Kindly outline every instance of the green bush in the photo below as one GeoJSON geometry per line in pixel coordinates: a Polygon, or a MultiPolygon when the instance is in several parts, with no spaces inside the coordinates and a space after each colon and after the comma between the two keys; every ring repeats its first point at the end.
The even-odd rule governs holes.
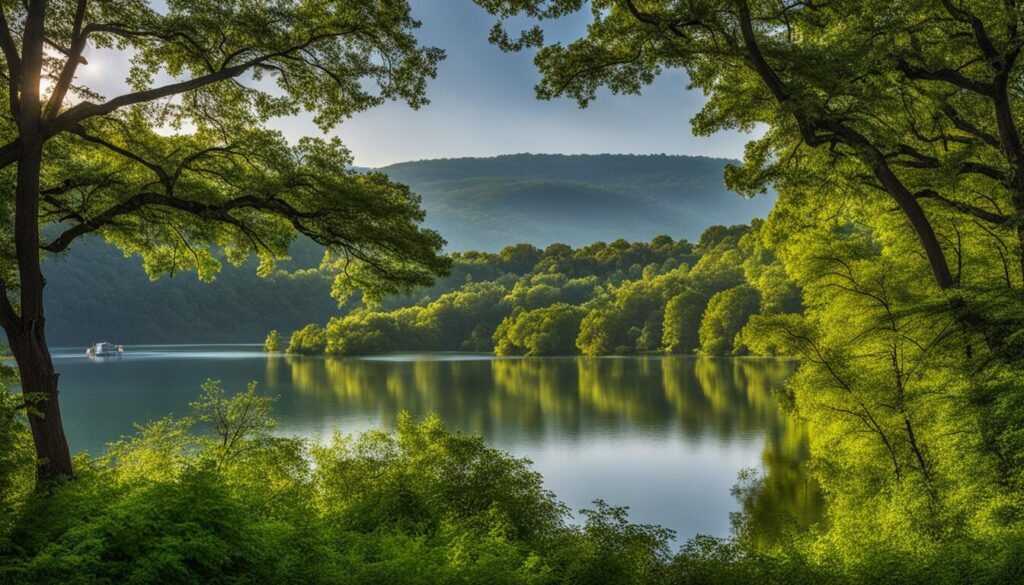
{"type": "Polygon", "coordinates": [[[569,525],[567,511],[525,461],[487,446],[480,437],[448,432],[436,417],[418,423],[402,414],[394,433],[371,431],[358,436],[337,435],[323,445],[271,435],[270,400],[251,388],[230,398],[212,381],[206,384],[191,419],[162,419],[139,428],[139,433],[114,444],[103,458],[78,458],[76,479],[32,493],[32,476],[22,477],[18,506],[8,509],[0,549],[0,582],[27,583],[497,583],[522,584],[651,582],[645,576],[668,559],[668,531],[628,523],[624,511],[599,504],[583,527],[569,525]],[[195,434],[195,423],[208,422],[205,434],[195,434]]]}

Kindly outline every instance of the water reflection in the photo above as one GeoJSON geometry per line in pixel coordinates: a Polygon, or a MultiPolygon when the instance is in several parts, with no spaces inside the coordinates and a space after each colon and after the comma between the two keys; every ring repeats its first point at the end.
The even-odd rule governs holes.
{"type": "MultiPolygon", "coordinates": [[[[385,426],[394,425],[393,414],[405,409],[419,415],[438,412],[453,427],[503,443],[563,443],[595,436],[647,436],[680,435],[693,444],[711,437],[719,444],[756,438],[764,441],[759,463],[743,475],[733,492],[742,509],[731,517],[733,530],[761,544],[769,544],[788,531],[806,528],[821,519],[822,497],[803,467],[808,456],[806,433],[802,426],[779,410],[771,394],[795,368],[795,362],[781,360],[668,357],[450,361],[438,360],[384,363],[361,360],[290,357],[267,360],[268,376],[286,366],[290,371],[289,380],[300,393],[315,397],[318,406],[329,400],[348,411],[378,412],[385,426]]],[[[286,407],[301,408],[297,400],[286,407]]]]}
{"type": "Polygon", "coordinates": [[[636,520],[666,525],[687,537],[699,532],[725,536],[733,529],[758,542],[770,542],[787,529],[810,525],[820,517],[821,498],[803,471],[807,453],[806,430],[778,409],[770,390],[781,385],[797,364],[786,360],[672,357],[500,359],[482,355],[448,354],[380,356],[369,360],[284,356],[259,356],[250,348],[189,348],[156,349],[112,364],[94,364],[80,358],[61,360],[66,427],[74,448],[98,452],[103,444],[131,431],[133,423],[174,413],[184,414],[204,378],[220,378],[228,388],[241,389],[248,380],[258,380],[260,388],[279,397],[275,407],[282,433],[306,436],[325,435],[338,428],[346,432],[393,426],[400,410],[419,416],[435,413],[452,429],[481,434],[492,444],[533,460],[549,488],[571,507],[579,508],[598,496],[614,504],[631,504],[636,520]],[[730,493],[744,467],[756,470],[730,493]]]}
{"type": "Polygon", "coordinates": [[[347,412],[382,413],[384,425],[393,425],[395,413],[405,409],[416,415],[436,413],[458,429],[486,435],[515,433],[537,441],[554,432],[562,437],[625,427],[659,433],[670,427],[694,439],[711,435],[723,441],[774,434],[795,423],[778,410],[770,394],[771,387],[780,385],[796,366],[791,361],[751,359],[739,360],[683,357],[597,358],[385,361],[284,356],[266,359],[266,377],[272,389],[295,388],[300,396],[285,397],[280,408],[310,416],[301,410],[312,405],[325,416],[336,410],[323,405],[340,406],[347,412]]]}

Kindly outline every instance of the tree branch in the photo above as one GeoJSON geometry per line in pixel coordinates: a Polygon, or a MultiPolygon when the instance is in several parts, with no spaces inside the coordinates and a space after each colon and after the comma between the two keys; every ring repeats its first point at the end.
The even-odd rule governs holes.
{"type": "Polygon", "coordinates": [[[999,213],[991,212],[979,207],[969,204],[949,199],[941,195],[937,192],[933,190],[927,189],[914,194],[915,199],[933,199],[959,211],[966,213],[983,220],[996,225],[1004,225],[1010,221],[1010,217],[999,213]]]}
{"type": "Polygon", "coordinates": [[[20,57],[13,37],[11,33],[3,7],[0,4],[0,49],[1,47],[8,65],[8,74],[10,109],[13,116],[17,117],[19,98],[18,100],[22,66],[20,57]]]}
{"type": "Polygon", "coordinates": [[[124,157],[139,163],[153,171],[165,186],[169,186],[171,179],[169,175],[164,168],[134,153],[98,137],[89,134],[79,125],[72,128],[70,132],[89,142],[97,144],[106,148],[111,151],[124,157]]]}
{"type": "Polygon", "coordinates": [[[951,0],[940,0],[946,10],[953,18],[970,26],[974,34],[979,47],[982,53],[985,57],[994,66],[999,54],[986,30],[983,22],[975,15],[969,11],[961,7],[954,6],[951,0]]]}
{"type": "Polygon", "coordinates": [[[0,148],[0,170],[16,162],[21,157],[22,151],[21,141],[18,137],[0,148]]]}
{"type": "Polygon", "coordinates": [[[746,0],[739,0],[738,4],[739,8],[738,14],[741,32],[745,46],[754,68],[779,103],[785,102],[789,97],[779,76],[766,60],[759,46],[753,27],[749,4],[746,0]]]}
{"type": "Polygon", "coordinates": [[[1000,148],[999,140],[993,135],[982,130],[973,124],[961,117],[957,111],[952,107],[947,105],[943,111],[956,128],[973,136],[981,140],[985,143],[996,148],[1000,148]]]}
{"type": "Polygon", "coordinates": [[[956,70],[945,68],[930,70],[915,66],[902,59],[897,62],[897,68],[906,76],[911,79],[920,80],[941,81],[986,97],[992,98],[995,94],[995,86],[991,83],[972,80],[956,70]]]}
{"type": "Polygon", "coordinates": [[[83,33],[82,27],[88,3],[88,0],[78,0],[73,26],[70,46],[67,51],[67,59],[55,85],[44,111],[44,117],[53,118],[59,111],[72,82],[79,63],[84,61],[82,54],[86,45],[87,35],[83,33]]]}
{"type": "Polygon", "coordinates": [[[54,119],[48,128],[48,136],[53,136],[73,128],[88,118],[109,114],[123,107],[155,100],[175,95],[203,87],[210,84],[237,76],[253,66],[252,61],[185,81],[147,90],[125,94],[101,104],[96,104],[89,102],[84,102],[73,107],[54,119]]]}
{"type": "Polygon", "coordinates": [[[259,56],[234,66],[226,67],[214,72],[184,81],[146,90],[125,94],[101,104],[84,102],[73,107],[54,119],[48,127],[48,137],[67,131],[88,118],[109,114],[120,108],[163,98],[198,89],[217,82],[233,78],[260,64],[305,48],[320,40],[348,34],[350,31],[327,34],[313,35],[303,42],[283,50],[259,56]]]}
{"type": "Polygon", "coordinates": [[[229,215],[230,211],[246,208],[273,213],[290,219],[303,234],[310,235],[310,230],[300,223],[298,219],[318,217],[318,212],[304,212],[279,199],[263,199],[249,195],[237,197],[218,205],[214,205],[182,199],[167,195],[153,192],[142,192],[66,230],[51,242],[40,246],[44,250],[56,253],[67,249],[74,239],[102,228],[112,223],[119,217],[139,210],[147,206],[162,206],[186,212],[196,216],[226,222],[242,229],[247,229],[235,218],[229,215]]]}

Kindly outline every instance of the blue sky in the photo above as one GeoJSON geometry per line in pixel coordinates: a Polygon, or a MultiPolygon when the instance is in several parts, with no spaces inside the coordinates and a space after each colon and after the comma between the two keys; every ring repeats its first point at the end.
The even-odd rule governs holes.
{"type": "MultiPolygon", "coordinates": [[[[687,78],[682,71],[668,71],[641,96],[614,96],[605,92],[584,111],[573,100],[537,101],[532,88],[539,78],[532,61],[532,52],[507,54],[486,42],[493,18],[469,0],[412,0],[415,16],[424,23],[417,35],[423,44],[444,48],[448,55],[427,91],[432,103],[418,112],[396,102],[356,116],[335,130],[353,152],[357,165],[374,167],[402,161],[441,157],[484,156],[525,152],[564,153],[658,153],[740,157],[748,135],[724,132],[708,138],[694,137],[688,121],[704,103],[703,93],[686,89],[687,78]]],[[[590,14],[586,12],[547,26],[549,39],[571,40],[581,35],[590,14]]],[[[305,116],[273,124],[291,138],[321,133],[305,116]]]]}

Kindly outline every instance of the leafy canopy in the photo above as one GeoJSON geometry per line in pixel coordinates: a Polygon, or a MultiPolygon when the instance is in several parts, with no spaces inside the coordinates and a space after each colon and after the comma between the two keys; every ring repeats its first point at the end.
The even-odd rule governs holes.
{"type": "MultiPolygon", "coordinates": [[[[36,3],[4,3],[0,34],[11,90],[2,98],[15,119],[0,119],[0,167],[12,169],[30,135],[17,116],[33,82],[41,85],[40,139],[44,142],[38,215],[44,234],[41,249],[60,254],[83,234],[97,233],[129,254],[140,254],[151,277],[196,269],[202,279],[213,278],[223,258],[236,265],[253,253],[260,258],[260,274],[268,274],[299,234],[329,248],[328,266],[340,274],[334,292],[341,297],[360,287],[370,299],[431,282],[449,263],[437,255],[444,242],[437,233],[417,227],[424,217],[418,197],[379,174],[360,175],[351,170],[352,156],[338,139],[304,138],[293,144],[264,125],[273,118],[309,111],[325,132],[353,114],[394,99],[417,108],[427,103],[425,88],[444,52],[419,46],[412,32],[419,26],[405,1],[376,2],[295,0],[218,2],[170,1],[164,6],[137,0],[57,0],[40,9],[36,3]],[[88,46],[101,67],[113,67],[121,53],[129,57],[126,94],[105,97],[79,80],[88,46]],[[40,28],[47,47],[36,77],[31,65],[34,32],[40,28]]],[[[0,184],[8,218],[15,214],[13,172],[5,171],[0,184]]],[[[11,249],[4,252],[2,275],[10,290],[19,287],[11,249]]]]}
{"type": "Polygon", "coordinates": [[[977,222],[1011,251],[1009,279],[1021,282],[1024,232],[1018,229],[1024,213],[1024,152],[1019,127],[1022,28],[1020,7],[997,0],[782,2],[775,0],[481,0],[475,2],[500,19],[490,38],[505,50],[539,48],[535,60],[542,77],[535,90],[540,99],[567,97],[586,107],[604,87],[614,93],[638,94],[666,69],[685,69],[691,84],[709,96],[706,105],[692,120],[694,132],[704,136],[723,130],[766,131],[747,144],[743,165],[726,171],[728,187],[750,196],[772,186],[779,190],[798,189],[817,199],[882,199],[917,239],[939,288],[952,288],[964,284],[955,237],[948,222],[977,222]],[[518,33],[505,27],[507,22],[519,27],[521,15],[540,22],[581,10],[589,3],[593,17],[582,37],[567,43],[545,43],[539,24],[518,33]]]}

